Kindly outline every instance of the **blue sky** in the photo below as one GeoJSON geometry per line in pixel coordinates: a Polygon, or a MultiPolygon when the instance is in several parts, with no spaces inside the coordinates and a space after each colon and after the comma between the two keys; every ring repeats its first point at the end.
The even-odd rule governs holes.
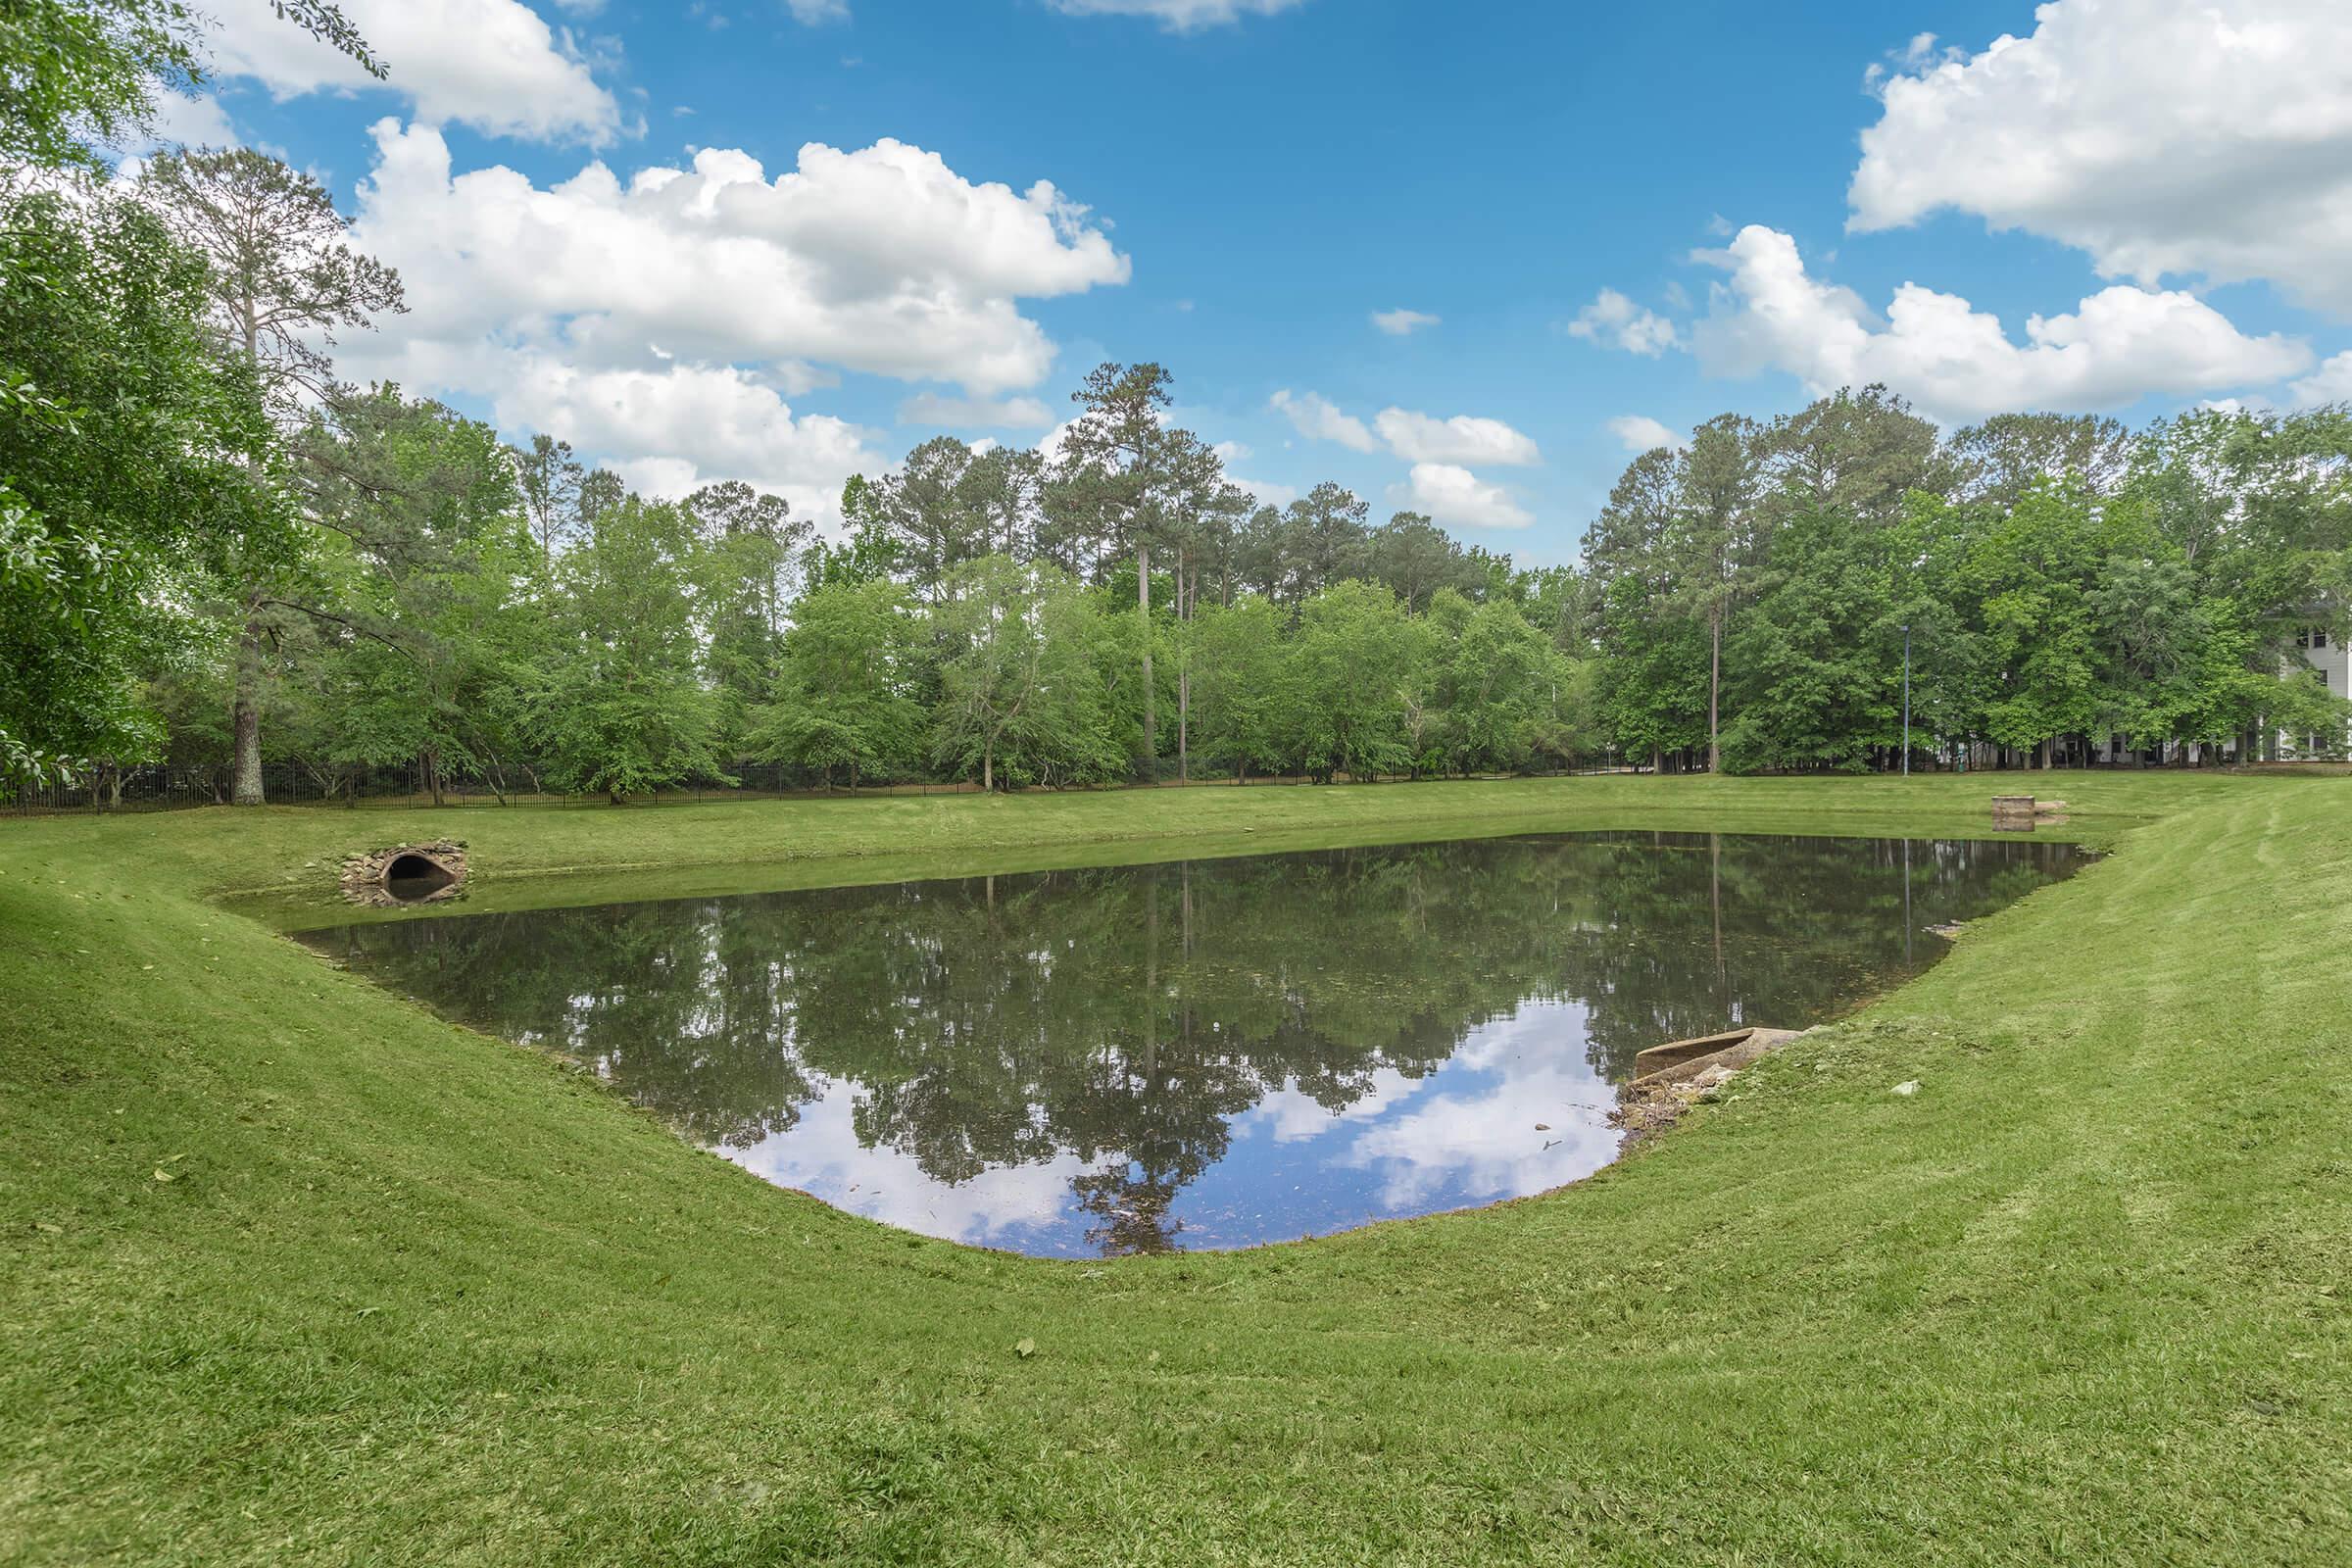
{"type": "Polygon", "coordinates": [[[1778,414],[1838,380],[1880,374],[1947,423],[2019,403],[2106,409],[2136,419],[2213,399],[2291,406],[2352,391],[2343,270],[2352,29],[2317,0],[2061,0],[2057,6],[1971,3],[1581,5],[1464,0],[363,0],[345,5],[393,66],[389,86],[364,85],[252,0],[217,0],[225,19],[214,101],[174,111],[180,134],[265,145],[318,173],[411,284],[416,312],[345,355],[353,374],[389,375],[519,431],[550,427],[652,489],[733,475],[772,485],[820,516],[840,480],[937,431],[1031,443],[1095,361],[1156,359],[1174,371],[1184,421],[1231,449],[1230,468],[1274,498],[1336,477],[1387,512],[1419,503],[1466,539],[1536,562],[1565,560],[1647,419],[1676,431],[1723,410],[1778,414]],[[709,198],[692,180],[621,198],[641,171],[697,168],[709,198]],[[554,195],[598,162],[618,181],[603,194],[554,195]],[[1396,309],[1436,318],[1397,335],[1372,319],[1396,309]],[[1925,289],[1907,326],[1888,319],[1903,285],[1925,289]],[[2061,319],[2034,352],[2031,317],[2061,319]],[[836,150],[810,173],[803,146],[836,150]]]}

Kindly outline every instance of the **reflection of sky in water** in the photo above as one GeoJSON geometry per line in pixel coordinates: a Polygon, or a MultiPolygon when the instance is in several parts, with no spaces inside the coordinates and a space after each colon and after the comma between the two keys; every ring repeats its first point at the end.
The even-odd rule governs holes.
{"type": "MultiPolygon", "coordinates": [[[[1622,1137],[1604,1121],[1616,1092],[1587,1060],[1584,1010],[1579,1004],[1531,1002],[1512,1017],[1478,1026],[1449,1061],[1418,1080],[1382,1068],[1370,1091],[1335,1113],[1289,1085],[1228,1122],[1234,1134],[1226,1154],[1185,1189],[1172,1207],[1187,1246],[1227,1247],[1337,1232],[1381,1219],[1473,1205],[1548,1190],[1590,1174],[1615,1156],[1622,1137]]],[[[1042,1164],[995,1168],[957,1186],[934,1182],[906,1153],[860,1145],[851,1120],[856,1084],[828,1082],[792,1131],[726,1154],[761,1176],[870,1218],[946,1239],[1044,1254],[1093,1255],[1085,1231],[1097,1221],[1075,1201],[1070,1183],[1087,1165],[1067,1153],[1042,1164]]]]}
{"type": "Polygon", "coordinates": [[[2074,864],[2071,850],[2048,844],[1604,834],[1486,840],[393,922],[313,933],[306,941],[478,1028],[571,1053],[694,1137],[765,1178],[891,1225],[962,1242],[1065,1257],[1162,1246],[1236,1248],[1540,1193],[1591,1174],[1618,1152],[1605,1113],[1638,1049],[1752,1020],[1796,1027],[1834,1014],[1933,960],[1944,946],[1922,928],[1985,913],[2074,864]]]}

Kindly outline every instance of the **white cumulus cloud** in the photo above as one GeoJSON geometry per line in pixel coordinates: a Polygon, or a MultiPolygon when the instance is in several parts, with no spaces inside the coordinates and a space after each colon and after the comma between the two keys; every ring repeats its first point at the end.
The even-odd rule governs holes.
{"type": "Polygon", "coordinates": [[[389,70],[385,81],[373,81],[349,58],[274,16],[269,0],[211,0],[221,24],[211,41],[219,75],[256,78],[279,101],[321,91],[345,93],[384,89],[406,96],[418,120],[434,124],[457,122],[489,134],[540,140],[609,145],[627,128],[617,102],[593,76],[588,52],[519,0],[343,0],[343,11],[389,70]]]}
{"type": "Polygon", "coordinates": [[[1373,423],[1382,441],[1396,455],[1411,462],[1527,466],[1542,462],[1538,446],[1531,438],[1501,420],[1466,416],[1439,418],[1426,414],[1391,407],[1379,413],[1373,423]]]}
{"type": "Polygon", "coordinates": [[[1331,441],[1365,454],[1383,447],[1408,462],[1527,466],[1542,463],[1540,449],[1532,439],[1501,420],[1465,415],[1443,418],[1394,406],[1380,412],[1369,425],[1315,392],[1295,393],[1286,388],[1274,394],[1269,406],[1286,416],[1299,433],[1311,439],[1331,441]]]}
{"type": "Polygon", "coordinates": [[[1271,397],[1270,406],[1287,416],[1299,433],[1311,439],[1332,441],[1358,452],[1368,453],[1377,449],[1377,443],[1370,430],[1361,419],[1346,414],[1326,399],[1312,392],[1295,395],[1288,389],[1281,389],[1271,397]]]}
{"type": "Polygon", "coordinates": [[[1679,333],[1674,321],[1639,305],[1617,289],[1603,287],[1593,302],[1584,308],[1566,328],[1572,336],[1647,357],[1655,357],[1679,345],[1679,333]]]}
{"type": "Polygon", "coordinates": [[[2308,368],[2312,354],[2302,342],[2279,335],[2248,336],[2194,295],[2117,284],[2082,301],[2073,314],[2028,318],[2023,346],[2011,339],[1998,318],[1952,295],[1908,282],[1897,289],[1882,321],[1852,290],[1814,279],[1789,235],[1750,224],[1711,259],[1731,275],[1713,287],[1709,314],[1693,330],[1693,346],[1709,373],[1742,376],[1772,368],[1788,372],[1816,392],[1882,381],[1940,420],[1961,421],[2017,409],[2093,410],[2120,407],[2151,394],[2191,395],[2274,382],[2308,368]]]}
{"type": "Polygon", "coordinates": [[[788,498],[798,514],[826,521],[834,515],[843,482],[855,471],[877,471],[886,463],[860,427],[827,415],[796,415],[780,395],[751,372],[731,366],[672,365],[654,369],[585,369],[537,352],[494,351],[482,355],[479,367],[496,385],[473,387],[491,398],[500,425],[553,432],[599,456],[634,486],[655,495],[678,495],[715,479],[741,479],[788,498]]]}
{"type": "Polygon", "coordinates": [[[1436,315],[1401,308],[1394,310],[1374,313],[1370,319],[1377,329],[1387,335],[1401,337],[1410,335],[1418,330],[1440,324],[1442,318],[1436,315]]]}
{"type": "Polygon", "coordinates": [[[502,425],[561,435],[640,484],[667,492],[715,478],[742,478],[788,495],[803,512],[830,518],[847,474],[882,466],[869,431],[786,401],[832,383],[843,369],[960,386],[960,398],[930,388],[910,397],[907,416],[1004,428],[1051,425],[1044,405],[1018,393],[1051,371],[1056,349],[1018,302],[1124,281],[1129,265],[1086,216],[1044,181],[1024,191],[964,180],[933,154],[890,140],[848,152],[812,143],[774,180],[746,153],[705,149],[689,168],[656,167],[623,178],[600,162],[547,186],[504,166],[457,173],[439,130],[385,120],[374,126],[377,162],[361,185],[353,243],[400,269],[412,311],[346,337],[336,352],[345,376],[396,380],[415,393],[470,396],[491,403],[502,425]]]}
{"type": "Polygon", "coordinates": [[[1439,522],[1473,527],[1518,528],[1528,526],[1534,519],[1504,488],[1481,479],[1468,468],[1452,464],[1424,462],[1413,465],[1404,485],[1390,487],[1391,502],[1401,508],[1422,513],[1439,522]]]}
{"type": "Polygon", "coordinates": [[[1688,439],[1653,417],[1637,415],[1626,415],[1612,417],[1604,421],[1604,428],[1622,444],[1626,451],[1637,455],[1663,447],[1677,449],[1688,445],[1688,439]]]}
{"type": "Polygon", "coordinates": [[[376,125],[377,165],[362,185],[354,243],[401,269],[412,310],[387,331],[463,341],[493,334],[563,340],[573,355],[600,364],[639,363],[653,344],[687,361],[748,363],[803,361],[905,378],[954,381],[982,396],[1035,384],[1052,367],[1054,347],[1016,301],[1125,281],[1129,262],[1048,182],[1022,192],[964,180],[935,155],[889,139],[854,153],[812,143],[801,150],[797,169],[771,180],[747,153],[706,148],[689,168],[648,168],[624,182],[601,162],[547,187],[504,166],[453,174],[449,148],[437,130],[383,121],[376,125]]]}
{"type": "Polygon", "coordinates": [[[2352,403],[2352,350],[2335,354],[2321,364],[2313,373],[2292,383],[2289,389],[2297,406],[2308,407],[2330,403],[2352,403]]]}
{"type": "Polygon", "coordinates": [[[2039,7],[2028,37],[2002,36],[1979,53],[1920,51],[1914,65],[1880,83],[1884,114],[1862,136],[1862,155],[1849,186],[1850,227],[1863,231],[1901,227],[1941,210],[1977,215],[1997,229],[2025,229],[2087,252],[2103,274],[2154,284],[2171,274],[2200,274],[2215,281],[2269,279],[2303,301],[2352,316],[2352,7],[2341,0],[2057,0],[2039,7]]]}

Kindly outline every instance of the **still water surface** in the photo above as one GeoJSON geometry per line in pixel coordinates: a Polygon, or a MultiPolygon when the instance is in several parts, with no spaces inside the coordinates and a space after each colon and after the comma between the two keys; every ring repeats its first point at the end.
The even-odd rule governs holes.
{"type": "Polygon", "coordinates": [[[1482,840],[403,921],[315,931],[303,940],[456,1020],[572,1054],[693,1137],[772,1181],[929,1235],[1056,1256],[1251,1245],[1530,1194],[1590,1174],[1619,1150],[1604,1115],[1637,1051],[1746,1022],[1798,1028],[1833,1016],[1931,964],[1948,946],[1925,928],[1984,914],[2078,864],[2073,847],[2036,841],[1919,841],[1612,833],[1482,840]]]}

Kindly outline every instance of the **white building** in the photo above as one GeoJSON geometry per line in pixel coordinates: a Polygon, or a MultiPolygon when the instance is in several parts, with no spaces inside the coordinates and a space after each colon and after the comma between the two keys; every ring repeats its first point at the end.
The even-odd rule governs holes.
{"type": "MultiPolygon", "coordinates": [[[[2352,666],[2344,641],[2319,628],[2297,636],[2298,652],[2303,662],[2318,672],[2330,694],[2341,699],[2352,695],[2352,666]]],[[[2336,744],[2329,747],[2328,736],[2279,732],[2278,736],[2278,755],[2282,760],[2345,754],[2352,745],[2352,734],[2335,738],[2336,744]]]]}

